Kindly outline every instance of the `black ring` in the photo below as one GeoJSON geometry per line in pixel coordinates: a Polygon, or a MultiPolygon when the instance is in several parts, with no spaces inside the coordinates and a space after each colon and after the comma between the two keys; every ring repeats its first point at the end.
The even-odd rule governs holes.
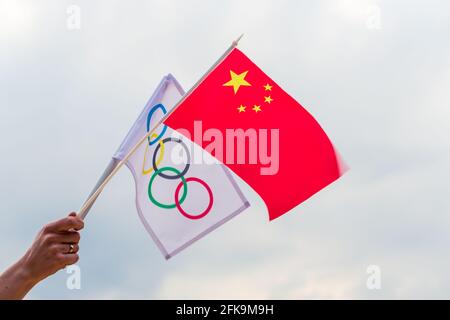
{"type": "Polygon", "coordinates": [[[184,169],[180,174],[174,175],[168,175],[158,171],[158,169],[156,163],[156,157],[161,145],[162,144],[158,144],[153,154],[152,164],[155,172],[159,172],[157,174],[163,178],[172,180],[177,179],[185,175],[187,172],[190,166],[190,155],[189,150],[182,140],[181,139],[173,138],[169,137],[162,140],[163,145],[167,142],[171,141],[175,142],[180,143],[186,152],[187,158],[187,163],[184,169]]]}

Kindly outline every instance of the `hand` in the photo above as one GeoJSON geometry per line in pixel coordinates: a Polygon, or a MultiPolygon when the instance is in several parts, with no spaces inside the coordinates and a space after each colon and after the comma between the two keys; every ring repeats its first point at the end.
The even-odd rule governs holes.
{"type": "Polygon", "coordinates": [[[33,281],[38,282],[51,275],[68,265],[76,263],[79,258],[78,253],[80,236],[78,231],[84,227],[84,222],[72,212],[68,217],[46,225],[39,233],[31,247],[22,259],[25,269],[33,281]]]}
{"type": "Polygon", "coordinates": [[[78,231],[84,227],[84,223],[75,213],[71,213],[68,217],[46,225],[39,233],[31,246],[26,253],[16,264],[11,267],[0,276],[0,298],[15,299],[23,298],[28,291],[36,284],[42,280],[68,265],[76,263],[79,258],[78,253],[80,236],[78,231]]]}

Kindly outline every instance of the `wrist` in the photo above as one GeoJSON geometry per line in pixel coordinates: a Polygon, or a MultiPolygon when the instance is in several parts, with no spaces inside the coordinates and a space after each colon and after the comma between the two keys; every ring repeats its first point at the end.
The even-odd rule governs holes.
{"type": "Polygon", "coordinates": [[[27,262],[26,256],[25,256],[19,260],[14,267],[15,267],[15,275],[17,278],[17,280],[24,284],[24,286],[29,288],[30,289],[37,283],[40,281],[34,276],[30,266],[27,262]]]}
{"type": "Polygon", "coordinates": [[[26,294],[30,291],[37,282],[31,274],[23,258],[17,262],[0,275],[0,299],[23,299],[26,294]]]}

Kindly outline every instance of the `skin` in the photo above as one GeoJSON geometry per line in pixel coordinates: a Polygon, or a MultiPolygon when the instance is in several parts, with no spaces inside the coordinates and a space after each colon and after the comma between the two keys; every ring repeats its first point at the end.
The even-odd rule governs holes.
{"type": "Polygon", "coordinates": [[[60,220],[47,224],[38,234],[33,243],[22,258],[0,275],[0,299],[21,299],[39,282],[67,266],[76,263],[79,258],[78,253],[80,236],[79,232],[84,226],[83,221],[73,212],[66,217],[60,220]],[[73,253],[69,253],[71,243],[74,247],[73,253]]]}

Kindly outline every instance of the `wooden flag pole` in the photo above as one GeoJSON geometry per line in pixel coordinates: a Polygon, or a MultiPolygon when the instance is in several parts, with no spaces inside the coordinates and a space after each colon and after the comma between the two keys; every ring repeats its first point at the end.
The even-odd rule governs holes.
{"type": "Polygon", "coordinates": [[[146,135],[141,138],[125,156],[114,168],[106,177],[103,181],[94,192],[91,193],[89,197],[85,202],[78,212],[78,216],[84,219],[86,216],[90,208],[108,183],[112,178],[133,154],[140,146],[143,143],[150,137],[153,133],[182,103],[203,81],[216,66],[224,60],[233,49],[237,46],[239,41],[243,37],[242,33],[231,45],[219,59],[208,70],[201,78],[180,100],[171,111],[164,115],[155,125],[152,129],[148,131],[146,135]]]}

